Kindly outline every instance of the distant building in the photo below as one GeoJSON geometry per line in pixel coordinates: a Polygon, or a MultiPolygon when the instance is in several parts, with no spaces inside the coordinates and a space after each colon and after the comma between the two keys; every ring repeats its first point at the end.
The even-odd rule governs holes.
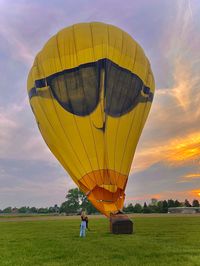
{"type": "Polygon", "coordinates": [[[200,207],[172,207],[168,208],[168,213],[178,213],[187,214],[191,214],[200,213],[200,207]]]}

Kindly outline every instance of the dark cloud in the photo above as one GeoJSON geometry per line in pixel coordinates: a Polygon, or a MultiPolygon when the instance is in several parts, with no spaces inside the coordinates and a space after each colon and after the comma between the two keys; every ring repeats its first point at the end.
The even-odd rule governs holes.
{"type": "Polygon", "coordinates": [[[6,159],[0,159],[0,208],[5,208],[5,206],[13,205],[18,206],[25,205],[40,206],[44,206],[51,205],[56,203],[60,204],[64,199],[67,190],[73,186],[73,184],[68,175],[58,163],[54,163],[46,162],[39,160],[28,160],[6,159]]]}

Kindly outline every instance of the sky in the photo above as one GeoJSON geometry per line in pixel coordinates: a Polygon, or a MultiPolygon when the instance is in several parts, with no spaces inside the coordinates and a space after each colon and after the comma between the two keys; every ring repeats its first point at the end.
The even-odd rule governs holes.
{"type": "Polygon", "coordinates": [[[130,34],[143,48],[151,63],[156,83],[156,92],[151,110],[136,151],[132,166],[126,191],[126,204],[130,202],[134,203],[148,201],[153,198],[160,200],[172,198],[184,201],[187,197],[190,201],[195,198],[200,200],[200,74],[200,0],[194,0],[108,0],[78,0],[74,1],[64,0],[48,0],[22,1],[0,0],[0,163],[0,209],[9,206],[15,207],[26,206],[48,206],[63,203],[67,191],[76,186],[48,149],[39,132],[29,105],[26,88],[27,76],[36,55],[50,37],[63,28],[79,22],[99,21],[116,25],[130,34]]]}

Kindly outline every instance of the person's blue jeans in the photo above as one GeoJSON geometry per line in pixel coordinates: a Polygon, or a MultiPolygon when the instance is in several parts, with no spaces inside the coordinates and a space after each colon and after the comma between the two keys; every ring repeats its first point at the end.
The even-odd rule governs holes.
{"type": "Polygon", "coordinates": [[[80,227],[80,237],[85,237],[86,225],[86,221],[82,221],[80,227]]]}

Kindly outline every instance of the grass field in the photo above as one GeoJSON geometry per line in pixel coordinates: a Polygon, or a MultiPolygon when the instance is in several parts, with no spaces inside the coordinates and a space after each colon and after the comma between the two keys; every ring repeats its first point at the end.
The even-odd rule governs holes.
{"type": "Polygon", "coordinates": [[[165,215],[163,216],[137,216],[133,219],[135,231],[134,235],[113,235],[108,232],[109,225],[107,219],[100,217],[90,217],[90,223],[91,231],[87,232],[87,236],[85,239],[79,238],[79,217],[61,217],[61,219],[54,217],[50,221],[47,216],[45,220],[31,220],[29,216],[25,222],[22,217],[17,220],[1,219],[0,226],[0,265],[21,266],[25,265],[30,266],[50,265],[54,266],[69,265],[101,265],[105,266],[110,265],[147,265],[151,266],[155,265],[200,266],[200,216],[173,216],[165,215]]]}

